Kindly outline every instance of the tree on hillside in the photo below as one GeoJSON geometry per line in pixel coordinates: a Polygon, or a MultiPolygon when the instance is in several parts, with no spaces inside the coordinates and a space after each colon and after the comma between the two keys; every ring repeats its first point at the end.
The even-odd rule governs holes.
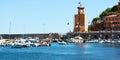
{"type": "Polygon", "coordinates": [[[111,13],[111,8],[107,8],[106,10],[101,13],[99,17],[102,19],[105,15],[106,16],[110,11],[111,13]]]}
{"type": "Polygon", "coordinates": [[[99,16],[100,17],[97,17],[93,18],[92,23],[94,23],[99,20],[103,20],[104,17],[110,12],[118,12],[118,5],[113,6],[112,8],[108,8],[103,11],[99,16]]]}
{"type": "Polygon", "coordinates": [[[118,12],[118,5],[116,5],[111,8],[111,12],[118,12]]]}
{"type": "Polygon", "coordinates": [[[95,17],[94,19],[93,17],[92,23],[95,23],[96,21],[100,20],[100,17],[95,17]]]}
{"type": "Polygon", "coordinates": [[[113,6],[112,8],[108,8],[102,12],[99,16],[101,19],[105,16],[110,12],[117,12],[118,10],[118,5],[113,6]]]}

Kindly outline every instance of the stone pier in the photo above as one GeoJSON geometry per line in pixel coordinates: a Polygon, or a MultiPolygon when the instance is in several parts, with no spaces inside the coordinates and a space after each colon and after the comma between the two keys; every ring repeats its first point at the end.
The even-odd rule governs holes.
{"type": "Polygon", "coordinates": [[[85,39],[100,39],[98,38],[105,39],[120,39],[120,31],[92,31],[88,32],[77,32],[75,33],[71,32],[66,34],[71,38],[75,37],[76,36],[80,36],[85,39]]]}

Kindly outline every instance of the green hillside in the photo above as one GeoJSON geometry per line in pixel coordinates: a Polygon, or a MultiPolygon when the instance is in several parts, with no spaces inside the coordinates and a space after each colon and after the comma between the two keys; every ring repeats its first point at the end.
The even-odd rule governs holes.
{"type": "Polygon", "coordinates": [[[102,18],[108,14],[110,12],[118,12],[118,5],[113,6],[112,8],[108,8],[103,11],[99,16],[100,17],[97,17],[93,18],[92,23],[96,22],[98,20],[102,20],[102,18]]]}

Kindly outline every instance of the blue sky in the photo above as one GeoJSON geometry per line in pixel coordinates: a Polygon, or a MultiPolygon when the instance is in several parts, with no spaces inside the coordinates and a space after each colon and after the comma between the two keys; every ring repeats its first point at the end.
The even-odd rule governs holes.
{"type": "Polygon", "coordinates": [[[0,27],[0,34],[5,34],[9,33],[10,21],[11,23],[11,29],[10,33],[14,34],[15,33],[19,34],[20,33],[48,33],[52,32],[59,33],[65,33],[69,31],[69,30],[73,31],[74,23],[74,15],[78,13],[77,8],[79,6],[78,2],[81,2],[84,7],[85,5],[85,13],[87,17],[88,22],[87,23],[92,21],[93,18],[99,16],[100,13],[107,8],[114,6],[112,5],[117,5],[119,0],[0,0],[0,22],[1,20],[0,27]],[[67,25],[68,21],[71,24],[67,25]]]}

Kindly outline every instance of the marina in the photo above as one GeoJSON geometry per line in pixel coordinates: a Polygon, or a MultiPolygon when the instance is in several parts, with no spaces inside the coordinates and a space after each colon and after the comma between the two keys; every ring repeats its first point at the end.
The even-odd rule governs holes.
{"type": "Polygon", "coordinates": [[[120,44],[116,43],[101,43],[103,44],[95,43],[70,43],[67,45],[60,45],[57,43],[51,43],[51,46],[38,47],[24,48],[16,48],[4,47],[0,47],[0,60],[118,60],[120,59],[119,55],[120,57],[120,44]]]}
{"type": "Polygon", "coordinates": [[[105,0],[101,1],[68,1],[64,0],[65,1],[59,0],[60,1],[52,0],[54,1],[38,0],[33,1],[31,0],[23,0],[17,1],[19,0],[11,1],[5,1],[1,0],[0,3],[0,8],[1,6],[0,13],[0,18],[1,22],[0,24],[1,28],[0,33],[0,60],[120,60],[120,0],[118,1],[109,1],[105,0]],[[76,2],[78,2],[78,6],[76,8],[76,2]],[[76,10],[77,8],[77,13],[75,12],[76,10]],[[93,3],[97,3],[98,4],[93,4],[93,3]],[[87,16],[89,17],[87,19],[86,15],[87,16]]]}

